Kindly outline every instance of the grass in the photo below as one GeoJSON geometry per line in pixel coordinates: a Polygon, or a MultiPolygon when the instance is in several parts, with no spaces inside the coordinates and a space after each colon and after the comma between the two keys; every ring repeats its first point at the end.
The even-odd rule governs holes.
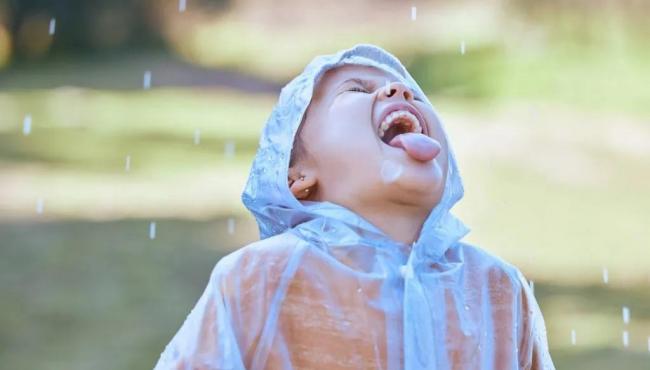
{"type": "Polygon", "coordinates": [[[49,223],[21,222],[3,223],[0,227],[3,243],[0,273],[3,281],[0,324],[3,328],[0,340],[3,344],[0,354],[3,363],[13,369],[45,368],[56,369],[113,369],[151,368],[157,357],[198,298],[204,288],[211,269],[222,255],[242,244],[253,240],[254,231],[247,225],[237,226],[237,234],[228,234],[225,220],[191,221],[176,219],[158,219],[156,240],[148,240],[148,220],[123,219],[110,222],[91,222],[83,220],[73,220],[49,223]]]}

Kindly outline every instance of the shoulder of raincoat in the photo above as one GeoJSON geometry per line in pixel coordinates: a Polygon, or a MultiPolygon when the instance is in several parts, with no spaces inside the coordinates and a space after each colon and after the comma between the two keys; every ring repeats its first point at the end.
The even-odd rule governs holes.
{"type": "Polygon", "coordinates": [[[260,231],[260,239],[222,258],[213,269],[204,292],[161,355],[154,369],[467,369],[490,370],[523,369],[528,370],[555,369],[549,353],[544,320],[530,285],[519,269],[482,249],[459,240],[470,231],[449,209],[463,196],[463,187],[452,148],[448,143],[448,173],[442,198],[426,219],[417,241],[410,246],[396,242],[351,210],[330,202],[298,201],[290,192],[286,180],[293,139],[311,98],[314,86],[326,70],[345,64],[356,64],[376,67],[394,75],[428,103],[426,96],[399,61],[393,55],[374,45],[361,44],[334,54],[316,57],[301,73],[282,89],[279,99],[264,128],[242,200],[255,217],[260,231]]]}

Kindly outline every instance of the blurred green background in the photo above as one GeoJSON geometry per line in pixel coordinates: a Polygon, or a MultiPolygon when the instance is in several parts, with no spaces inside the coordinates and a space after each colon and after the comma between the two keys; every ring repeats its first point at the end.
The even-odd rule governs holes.
{"type": "Polygon", "coordinates": [[[316,55],[334,52],[360,42],[376,43],[397,55],[425,90],[445,121],[460,163],[467,193],[455,211],[473,231],[466,239],[517,265],[532,282],[547,324],[551,352],[558,369],[650,369],[650,46],[650,5],[647,1],[525,0],[479,1],[357,1],[303,2],[297,1],[117,0],[0,1],[0,298],[0,362],[5,369],[150,369],[204,289],[212,267],[225,254],[259,238],[256,226],[239,199],[263,125],[282,86],[316,55]],[[629,323],[623,323],[623,306],[631,310],[629,323]],[[150,238],[150,222],[156,222],[155,239],[150,238]]]}

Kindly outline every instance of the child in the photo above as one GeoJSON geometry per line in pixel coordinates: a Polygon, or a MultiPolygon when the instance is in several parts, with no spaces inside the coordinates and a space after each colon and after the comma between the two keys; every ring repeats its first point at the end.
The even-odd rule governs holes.
{"type": "Polygon", "coordinates": [[[282,89],[279,100],[265,126],[242,200],[258,221],[261,239],[227,256],[215,265],[205,291],[163,353],[155,369],[390,369],[473,369],[478,370],[555,369],[548,351],[544,320],[528,282],[517,268],[479,248],[460,241],[470,230],[449,211],[463,195],[463,185],[441,120],[415,81],[396,58],[377,46],[361,44],[335,54],[316,57],[303,72],[282,89]]]}

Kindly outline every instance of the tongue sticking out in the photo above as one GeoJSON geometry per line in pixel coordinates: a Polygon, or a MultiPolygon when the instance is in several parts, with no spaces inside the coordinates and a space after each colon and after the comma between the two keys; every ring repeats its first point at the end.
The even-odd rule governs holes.
{"type": "Polygon", "coordinates": [[[420,161],[429,161],[436,157],[441,150],[441,146],[437,141],[426,135],[418,133],[406,133],[395,136],[389,143],[389,145],[395,147],[399,147],[405,150],[408,155],[413,158],[420,161]]]}

